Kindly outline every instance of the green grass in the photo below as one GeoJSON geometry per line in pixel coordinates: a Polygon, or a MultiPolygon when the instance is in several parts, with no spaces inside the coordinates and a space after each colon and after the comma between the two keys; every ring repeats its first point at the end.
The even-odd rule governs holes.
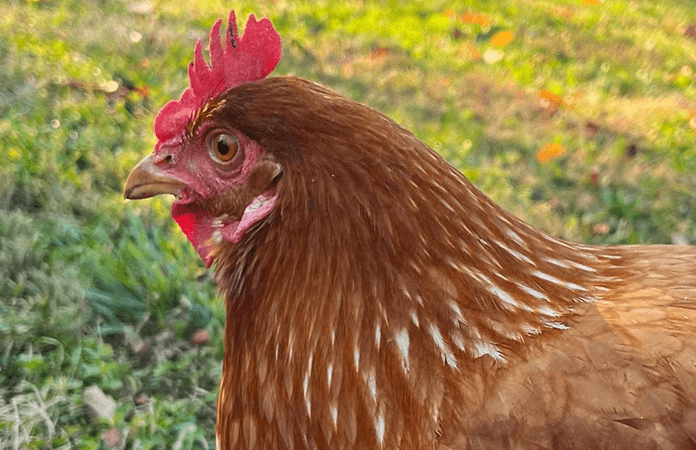
{"type": "MultiPolygon", "coordinates": [[[[0,449],[101,448],[102,433],[115,427],[127,449],[214,448],[214,406],[222,356],[223,305],[198,257],[168,216],[168,198],[125,204],[120,191],[129,169],[155,145],[151,122],[158,108],[186,87],[186,69],[196,38],[206,38],[210,25],[229,11],[225,2],[166,2],[27,1],[11,0],[0,5],[0,413],[0,449]],[[84,389],[94,384],[117,401],[114,421],[91,419],[84,406],[84,389]],[[208,344],[194,346],[189,339],[200,328],[213,336],[208,344]]],[[[283,58],[275,74],[299,75],[326,85],[389,115],[445,156],[496,201],[540,229],[571,240],[592,243],[641,243],[696,242],[695,180],[696,40],[684,32],[696,19],[696,9],[681,2],[607,0],[603,3],[534,0],[451,2],[289,2],[234,2],[241,23],[252,12],[272,19],[283,39],[283,58]],[[565,153],[543,164],[536,159],[537,152],[552,141],[565,147],[565,153]],[[502,48],[490,42],[500,30],[513,32],[513,40],[502,48]],[[490,22],[481,26],[461,20],[464,13],[484,14],[490,22]],[[563,98],[559,109],[539,98],[543,89],[563,98]]]]}

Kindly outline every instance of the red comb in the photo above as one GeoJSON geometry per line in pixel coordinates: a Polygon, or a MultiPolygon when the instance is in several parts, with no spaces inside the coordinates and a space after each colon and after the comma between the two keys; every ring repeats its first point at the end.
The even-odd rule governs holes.
{"type": "Polygon", "coordinates": [[[253,14],[249,17],[242,39],[238,35],[235,12],[230,11],[224,49],[219,36],[221,20],[217,21],[211,28],[209,50],[211,63],[209,66],[204,59],[200,39],[196,44],[193,61],[188,68],[190,87],[185,90],[179,100],[172,100],[161,109],[154,122],[154,132],[161,142],[176,135],[186,128],[188,122],[194,111],[202,106],[207,101],[225,91],[242,84],[264,78],[276,67],[281,55],[280,37],[268,19],[256,20],[253,14]]]}

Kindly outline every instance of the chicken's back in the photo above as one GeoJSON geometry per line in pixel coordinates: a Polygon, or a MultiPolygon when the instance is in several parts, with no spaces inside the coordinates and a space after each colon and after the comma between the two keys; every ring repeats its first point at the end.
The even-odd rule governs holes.
{"type": "Polygon", "coordinates": [[[599,288],[593,293],[596,300],[578,306],[576,319],[568,329],[532,340],[518,352],[509,352],[516,359],[480,369],[492,376],[477,378],[482,381],[470,387],[486,393],[475,409],[450,405],[456,412],[451,417],[462,417],[462,425],[444,428],[442,449],[660,449],[696,449],[696,294],[696,251],[693,247],[654,246],[584,247],[593,252],[600,252],[612,260],[612,271],[619,280],[611,289],[599,288]]]}

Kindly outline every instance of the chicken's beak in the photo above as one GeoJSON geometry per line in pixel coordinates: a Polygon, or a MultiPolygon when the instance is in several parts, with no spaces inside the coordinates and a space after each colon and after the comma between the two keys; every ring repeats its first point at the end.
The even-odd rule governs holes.
{"type": "Polygon", "coordinates": [[[158,166],[155,154],[152,154],[141,161],[133,168],[128,177],[124,189],[124,198],[133,200],[147,198],[161,194],[168,194],[177,195],[178,190],[184,185],[184,183],[166,173],[158,166]]]}

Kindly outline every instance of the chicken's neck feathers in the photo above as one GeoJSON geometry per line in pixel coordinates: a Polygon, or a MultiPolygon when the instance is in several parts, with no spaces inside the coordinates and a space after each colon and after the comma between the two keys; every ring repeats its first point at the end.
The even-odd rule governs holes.
{"type": "MultiPolygon", "coordinates": [[[[231,401],[221,392],[220,406],[229,409],[218,416],[240,423],[253,420],[273,425],[279,433],[285,422],[294,421],[294,430],[321,426],[327,443],[343,443],[333,448],[350,448],[357,442],[374,442],[393,449],[401,439],[410,439],[407,424],[419,417],[417,426],[426,428],[425,436],[435,437],[449,379],[482,364],[505,365],[512,346],[572,326],[574,308],[601,292],[595,288],[610,283],[601,268],[610,260],[586,248],[567,243],[540,233],[503,211],[455,172],[436,183],[418,183],[423,190],[416,198],[384,189],[380,205],[362,199],[358,213],[346,206],[356,204],[356,192],[330,183],[347,175],[336,172],[293,183],[298,191],[289,193],[279,184],[279,206],[240,246],[229,246],[221,259],[235,263],[219,266],[217,278],[227,298],[226,368],[224,384],[252,396],[231,401]],[[235,417],[236,405],[257,404],[259,417],[235,417]],[[273,405],[275,401],[301,408],[291,419],[273,405]],[[300,200],[291,208],[283,203],[285,194],[300,200]]],[[[299,444],[303,437],[285,429],[299,444]]]]}
{"type": "MultiPolygon", "coordinates": [[[[238,245],[224,245],[218,257],[217,280],[227,300],[227,316],[225,369],[218,417],[240,424],[253,419],[242,417],[240,405],[256,405],[254,421],[265,423],[300,445],[305,436],[322,436],[327,440],[318,447],[351,448],[361,442],[393,449],[408,441],[406,448],[424,448],[435,440],[441,408],[475,401],[457,397],[455,386],[464,370],[475,379],[475,367],[506,364],[511,348],[544,334],[558,333],[571,326],[576,309],[614,283],[612,259],[603,252],[550,237],[502,210],[428,147],[384,116],[338,97],[331,104],[348,123],[360,117],[362,128],[336,130],[319,143],[305,144],[303,156],[287,163],[277,187],[278,207],[238,245]],[[283,405],[293,405],[293,416],[270,405],[269,395],[283,405]],[[313,427],[321,427],[321,433],[293,433],[313,427]],[[226,399],[226,385],[241,398],[226,399]]],[[[314,130],[323,116],[308,109],[306,115],[318,118],[310,125],[314,130]]],[[[306,122],[287,115],[286,120],[299,120],[287,127],[295,130],[306,122]]]]}

